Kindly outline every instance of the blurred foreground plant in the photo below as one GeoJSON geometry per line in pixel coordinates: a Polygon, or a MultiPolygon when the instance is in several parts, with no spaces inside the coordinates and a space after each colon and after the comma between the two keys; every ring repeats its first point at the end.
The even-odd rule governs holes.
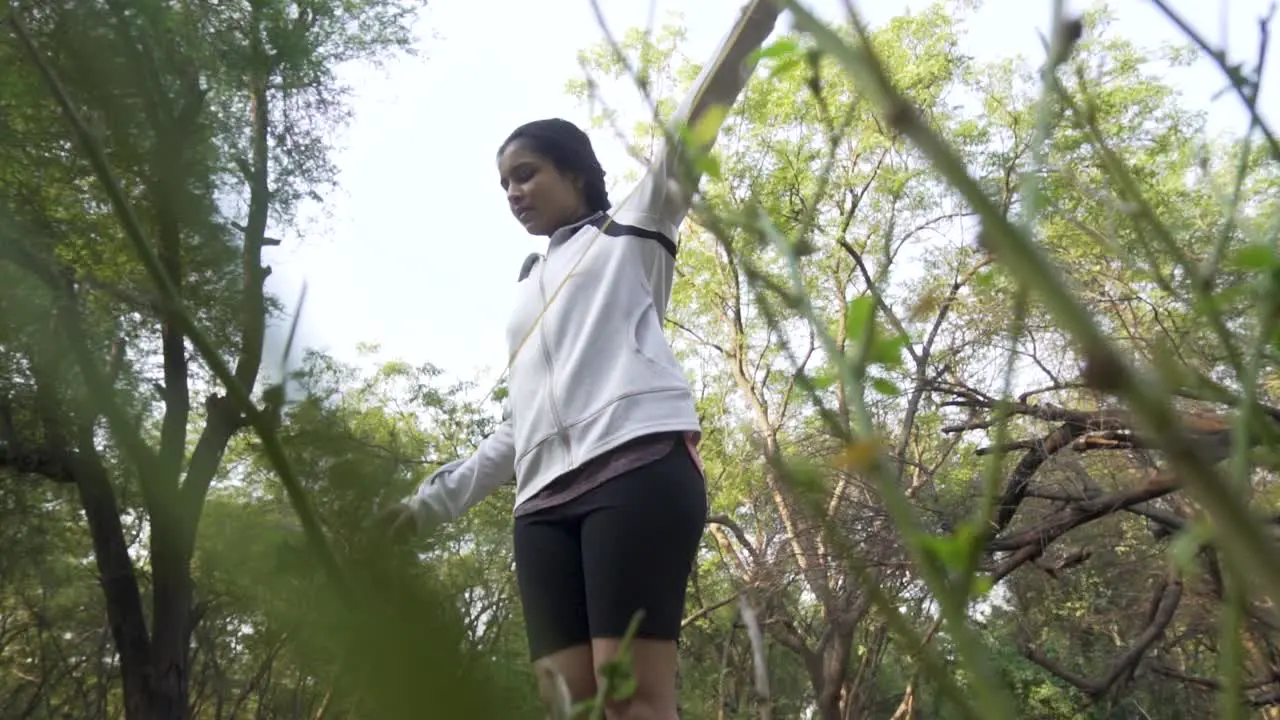
{"type": "MultiPolygon", "coordinates": [[[[302,203],[331,183],[334,171],[326,159],[330,129],[346,115],[334,70],[342,62],[378,59],[408,49],[418,2],[394,0],[348,3],[253,3],[229,6],[103,2],[6,5],[1,52],[7,71],[0,118],[17,142],[0,132],[4,169],[0,192],[0,355],[8,372],[0,389],[0,465],[7,477],[38,476],[75,487],[88,524],[124,692],[94,712],[137,718],[190,718],[203,698],[192,695],[193,639],[208,637],[207,615],[221,597],[193,581],[198,531],[215,477],[237,482],[221,463],[234,438],[251,429],[287,493],[306,541],[278,537],[283,560],[273,577],[258,576],[260,608],[243,619],[250,629],[290,638],[288,654],[330,688],[319,711],[342,703],[370,717],[502,717],[515,705],[487,658],[466,647],[451,592],[418,571],[418,557],[371,541],[333,548],[319,514],[279,435],[288,374],[254,398],[273,301],[265,292],[264,250],[279,244],[268,228],[291,225],[302,203]]],[[[201,547],[199,562],[250,577],[250,559],[230,560],[231,548],[201,547]]],[[[251,533],[270,533],[270,526],[245,525],[251,533]]],[[[234,704],[240,708],[256,678],[234,704]]]]}
{"type": "MultiPolygon", "coordinates": [[[[1223,717],[1238,717],[1244,707],[1275,705],[1274,692],[1245,693],[1272,681],[1246,675],[1241,622],[1274,628],[1280,576],[1272,539],[1275,511],[1252,487],[1254,476],[1273,473],[1280,410],[1259,400],[1274,374],[1280,337],[1274,326],[1280,213],[1263,191],[1277,172],[1273,133],[1255,108],[1270,19],[1263,19],[1257,71],[1229,64],[1162,2],[1156,5],[1223,69],[1251,119],[1227,197],[1212,222],[1213,243],[1207,243],[1152,194],[1184,180],[1154,177],[1118,153],[1098,117],[1114,111],[1116,99],[1072,51],[1099,19],[1067,16],[1062,2],[1055,3],[1032,132],[1022,155],[1008,166],[1002,195],[969,165],[938,122],[912,99],[927,88],[913,75],[904,91],[883,60],[901,50],[883,43],[848,3],[848,32],[821,21],[800,3],[780,0],[794,15],[797,32],[759,53],[777,76],[802,76],[829,149],[814,182],[780,199],[742,189],[768,185],[767,173],[793,172],[784,162],[755,179],[751,168],[736,165],[731,176],[724,155],[698,148],[699,127],[679,132],[693,149],[684,160],[718,187],[699,202],[698,224],[713,236],[732,273],[739,273],[779,355],[771,370],[785,374],[829,435],[843,443],[835,471],[783,456],[777,426],[755,423],[767,478],[779,477],[813,529],[784,514],[801,571],[816,594],[823,590],[815,563],[842,563],[905,652],[919,660],[919,670],[946,699],[948,711],[971,717],[1021,716],[975,611],[991,604],[991,590],[1021,566],[1039,562],[1052,543],[1072,531],[1123,510],[1144,515],[1174,537],[1142,631],[1097,678],[1072,673],[1022,638],[1022,654],[1095,703],[1115,698],[1143,662],[1160,669],[1152,653],[1184,599],[1188,573],[1209,577],[1222,601],[1220,673],[1198,685],[1217,691],[1223,717]],[[905,138],[947,194],[979,220],[976,266],[953,284],[931,331],[915,336],[878,288],[887,286],[894,226],[884,227],[884,256],[872,260],[842,238],[833,243],[854,258],[865,285],[833,319],[830,299],[816,296],[815,258],[833,224],[827,198],[851,215],[869,188],[832,183],[834,165],[863,102],[873,108],[887,135],[905,138]],[[1114,210],[1115,233],[1127,243],[1113,261],[1216,344],[1222,360],[1216,368],[1189,361],[1178,347],[1157,344],[1149,354],[1121,344],[1080,293],[1086,279],[1069,277],[1044,244],[1050,228],[1068,222],[1095,233],[1063,207],[1061,185],[1097,168],[1099,202],[1114,210]],[[1036,391],[1017,392],[1015,352],[1006,353],[1000,395],[977,392],[928,356],[947,308],[962,300],[970,282],[1007,287],[1008,346],[1016,348],[1029,333],[1028,318],[1047,319],[1068,339],[1062,353],[1081,359],[1076,377],[1054,378],[1053,392],[1086,391],[1103,404],[1080,411],[1030,399],[1036,391]],[[984,430],[991,438],[979,493],[970,501],[966,517],[937,532],[912,502],[917,486],[904,487],[904,450],[889,446],[868,399],[900,393],[881,372],[900,368],[904,351],[917,367],[905,420],[909,427],[923,393],[951,393],[969,419],[941,429],[948,434],[984,430]],[[881,589],[867,555],[847,540],[836,507],[848,474],[871,482],[937,618],[921,628],[881,589]],[[1156,453],[1163,459],[1115,493],[1092,488],[1078,499],[1031,488],[1033,473],[1059,451],[1106,448],[1156,453]],[[1059,510],[1029,527],[1010,526],[1028,496],[1054,498],[1059,510]],[[1062,425],[1044,440],[1013,440],[1013,421],[1026,416],[1062,425]],[[1150,503],[1186,490],[1188,513],[1171,516],[1150,503]],[[836,85],[855,89],[848,107],[829,104],[836,85]],[[796,534],[818,534],[823,561],[796,534]],[[1206,416],[1204,407],[1226,404],[1232,417],[1206,416]],[[826,378],[806,368],[816,355],[828,369],[826,378]],[[1009,454],[1024,453],[1001,487],[1009,454]],[[1250,142],[1260,136],[1265,152],[1255,152],[1250,142]]],[[[630,63],[627,49],[609,35],[606,64],[633,80],[660,121],[661,105],[650,95],[655,67],[630,63]]],[[[699,346],[724,355],[759,416],[770,411],[751,392],[742,345],[726,345],[679,324],[699,346]]],[[[1252,673],[1263,672],[1271,644],[1254,651],[1252,673]]],[[[745,301],[725,302],[741,334],[745,301]]],[[[755,130],[745,118],[737,130],[745,140],[755,130]]],[[[910,712],[912,679],[898,712],[910,712]]],[[[795,642],[780,630],[779,643],[795,642]]],[[[769,138],[781,146],[796,139],[769,138]]]]}

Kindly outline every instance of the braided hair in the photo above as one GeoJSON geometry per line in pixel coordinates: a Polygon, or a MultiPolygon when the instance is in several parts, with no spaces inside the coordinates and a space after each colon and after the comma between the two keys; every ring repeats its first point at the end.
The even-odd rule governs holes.
{"type": "Polygon", "coordinates": [[[522,125],[512,132],[498,149],[499,157],[513,142],[520,141],[527,143],[529,149],[548,159],[560,172],[577,176],[583,180],[585,200],[589,210],[596,212],[608,210],[611,206],[604,180],[605,172],[601,166],[588,136],[573,123],[558,118],[533,121],[522,125]]]}

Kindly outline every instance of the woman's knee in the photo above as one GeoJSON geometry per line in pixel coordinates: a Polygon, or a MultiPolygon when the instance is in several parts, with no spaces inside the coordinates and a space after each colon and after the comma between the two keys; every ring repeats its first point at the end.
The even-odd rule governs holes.
{"type": "Polygon", "coordinates": [[[569,648],[555,652],[536,661],[534,666],[538,689],[542,701],[552,718],[567,717],[566,709],[596,695],[596,677],[591,646],[583,645],[569,648]]]}
{"type": "MultiPolygon", "coordinates": [[[[631,642],[627,671],[634,680],[626,696],[620,696],[610,687],[606,699],[606,715],[609,720],[677,720],[676,681],[678,658],[675,641],[636,639],[631,642]]],[[[614,639],[594,639],[592,643],[597,675],[597,686],[608,682],[602,669],[604,665],[617,658],[620,642],[614,639]]]]}

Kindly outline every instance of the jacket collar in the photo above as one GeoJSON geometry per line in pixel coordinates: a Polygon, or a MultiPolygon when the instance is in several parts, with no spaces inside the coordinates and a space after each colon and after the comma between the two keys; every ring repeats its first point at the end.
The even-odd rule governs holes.
{"type": "Polygon", "coordinates": [[[550,237],[549,245],[552,246],[562,243],[569,238],[585,225],[605,215],[603,211],[597,211],[581,218],[574,222],[564,226],[554,231],[550,237]]]}

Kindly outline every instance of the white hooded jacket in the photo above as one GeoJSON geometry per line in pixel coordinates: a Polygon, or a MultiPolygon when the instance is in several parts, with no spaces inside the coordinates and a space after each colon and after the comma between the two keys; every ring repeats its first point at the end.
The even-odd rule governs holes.
{"type": "MultiPolygon", "coordinates": [[[[689,384],[663,333],[662,324],[673,283],[677,232],[689,210],[692,190],[679,186],[674,169],[680,147],[667,147],[633,192],[610,213],[601,213],[552,234],[544,260],[522,270],[515,309],[506,328],[511,361],[505,417],[497,430],[482,441],[471,457],[449,463],[432,474],[405,503],[414,511],[419,527],[456,518],[515,475],[517,507],[561,475],[630,440],[653,433],[699,431],[699,422],[689,384]]],[[[710,107],[732,105],[742,90],[753,68],[752,55],[774,29],[779,12],[772,0],[756,0],[748,4],[672,120],[673,135],[683,126],[695,127],[710,107]]]]}

